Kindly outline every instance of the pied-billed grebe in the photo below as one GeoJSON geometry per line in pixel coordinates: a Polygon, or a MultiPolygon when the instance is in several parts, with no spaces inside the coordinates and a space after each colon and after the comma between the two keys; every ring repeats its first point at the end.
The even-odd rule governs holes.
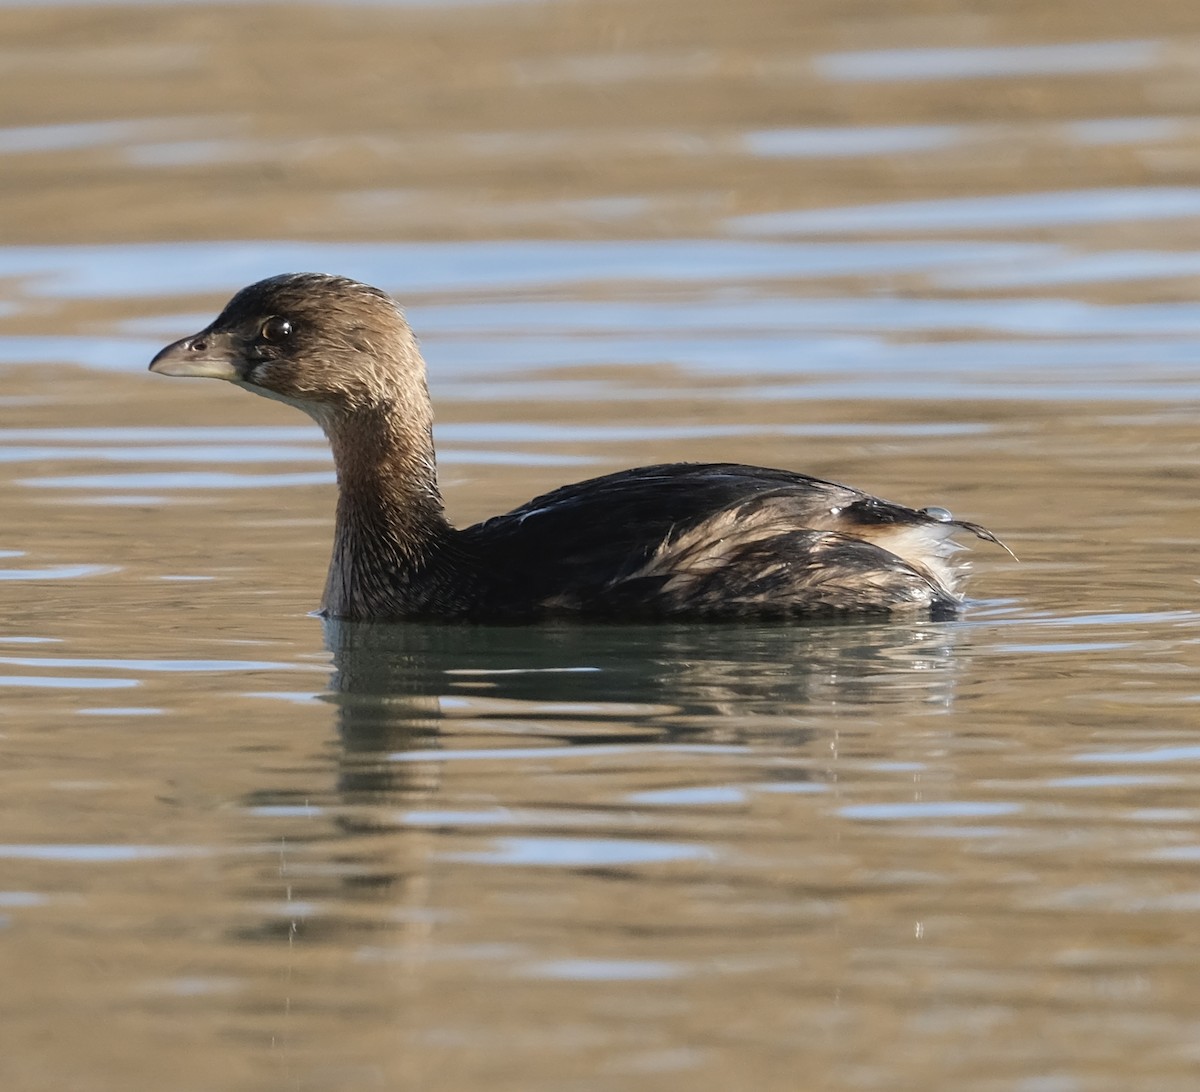
{"type": "Polygon", "coordinates": [[[622,620],[784,618],[891,614],[949,616],[960,605],[953,533],[963,530],[993,542],[991,533],[935,507],[914,511],[842,485],[782,470],[734,464],[668,464],[631,469],[563,487],[475,526],[456,530],[447,520],[437,482],[430,401],[418,345],[397,304],[382,291],[342,277],[292,273],[261,281],[238,292],[208,327],[159,351],[149,368],[164,375],[218,378],[302,409],[321,425],[332,447],[339,488],[333,551],[322,607],[327,616],[352,620],[433,619],[488,622],[524,622],[557,617],[622,620]]]}

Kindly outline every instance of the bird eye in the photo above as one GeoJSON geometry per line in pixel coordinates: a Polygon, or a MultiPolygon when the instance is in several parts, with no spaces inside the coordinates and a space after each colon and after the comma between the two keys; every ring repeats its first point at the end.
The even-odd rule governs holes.
{"type": "Polygon", "coordinates": [[[292,332],[292,326],[288,319],[274,317],[265,321],[260,330],[260,336],[264,341],[277,343],[285,340],[292,332]]]}

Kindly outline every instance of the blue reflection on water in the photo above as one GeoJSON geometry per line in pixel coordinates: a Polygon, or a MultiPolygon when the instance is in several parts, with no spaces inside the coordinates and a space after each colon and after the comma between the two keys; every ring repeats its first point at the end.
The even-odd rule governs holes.
{"type": "MultiPolygon", "coordinates": [[[[409,314],[425,341],[436,396],[519,399],[531,395],[558,400],[662,397],[661,376],[630,384],[628,374],[597,372],[597,368],[669,365],[683,374],[743,377],[757,386],[693,386],[694,399],[861,398],[866,383],[876,398],[1200,398],[1193,362],[1200,354],[1200,307],[1178,303],[1103,305],[1068,299],[938,299],[935,291],[1168,276],[1200,271],[1200,255],[1183,252],[1104,252],[1086,255],[1048,244],[918,240],[783,243],[716,239],[621,242],[508,242],[417,244],[204,243],[172,245],[0,248],[0,276],[12,276],[20,294],[68,299],[214,294],[217,302],[245,281],[286,268],[331,268],[373,281],[412,301],[409,314]],[[796,278],[885,277],[913,273],[932,285],[924,297],[902,298],[884,293],[813,298],[777,283],[796,278]],[[562,299],[480,299],[480,293],[531,295],[552,283],[562,299]],[[673,296],[658,301],[637,286],[672,285],[673,296]],[[594,298],[601,283],[614,298],[594,298]]],[[[1200,188],[1112,189],[879,205],[744,217],[734,225],[751,230],[942,230],[966,225],[1010,227],[1200,213],[1200,188]]],[[[69,363],[139,373],[163,340],[196,329],[203,319],[190,312],[116,323],[130,337],[99,333],[0,336],[0,363],[69,363]]],[[[108,489],[246,486],[243,476],[216,474],[205,479],[107,478],[108,489]]],[[[538,464],[537,453],[442,449],[443,462],[538,464]]],[[[266,454],[258,462],[325,458],[320,446],[266,454]]],[[[272,484],[317,484],[329,479],[324,471],[272,484]]],[[[236,456],[216,445],[208,461],[228,461],[236,456]]],[[[26,454],[11,445],[4,458],[19,462],[26,454]]],[[[139,462],[143,453],[98,456],[139,462]]]]}
{"type": "Polygon", "coordinates": [[[952,125],[905,125],[901,126],[877,126],[779,129],[750,132],[744,136],[744,142],[751,153],[767,157],[810,158],[831,158],[865,156],[937,149],[951,146],[962,139],[970,131],[967,127],[952,125]]]}
{"type": "Polygon", "coordinates": [[[944,80],[1105,73],[1150,69],[1159,62],[1163,44],[1151,39],[973,47],[894,49],[830,53],[815,58],[814,65],[820,76],[833,81],[860,82],[944,80]]]}
{"type": "Polygon", "coordinates": [[[205,292],[226,296],[244,284],[282,271],[312,269],[340,272],[403,294],[507,288],[599,281],[657,281],[692,283],[707,280],[843,275],[939,269],[948,265],[1044,259],[1057,250],[1042,244],[939,241],[902,241],[806,244],[697,239],[669,240],[605,242],[513,241],[412,244],[318,243],[267,241],[0,248],[0,276],[19,278],[28,294],[71,298],[155,297],[205,292]]]}
{"type": "Polygon", "coordinates": [[[1182,218],[1200,214],[1200,187],[1112,187],[898,202],[757,214],[734,218],[729,225],[735,230],[764,235],[836,233],[983,230],[1010,230],[1067,225],[1182,218]]]}
{"type": "Polygon", "coordinates": [[[703,846],[653,840],[547,837],[509,837],[495,839],[490,849],[477,852],[443,854],[444,859],[497,865],[566,867],[570,868],[627,866],[710,859],[714,852],[703,846]]]}

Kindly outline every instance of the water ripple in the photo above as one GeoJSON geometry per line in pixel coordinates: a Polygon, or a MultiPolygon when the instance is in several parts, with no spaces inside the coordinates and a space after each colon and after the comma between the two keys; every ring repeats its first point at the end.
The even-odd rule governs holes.
{"type": "Polygon", "coordinates": [[[78,689],[95,690],[132,688],[141,685],[137,679],[120,679],[96,677],[78,677],[59,675],[33,676],[26,675],[0,675],[0,687],[15,687],[39,689],[78,689]]]}
{"type": "Polygon", "coordinates": [[[1146,70],[1160,63],[1163,46],[1156,40],[1128,40],[1000,46],[899,49],[830,53],[815,57],[814,65],[818,73],[828,80],[844,82],[863,82],[953,80],[976,80],[984,78],[1077,75],[1146,70]]]}
{"type": "Polygon", "coordinates": [[[1020,804],[1005,802],[963,801],[944,801],[940,802],[848,805],[838,809],[838,814],[845,818],[865,820],[903,820],[988,817],[1014,814],[1023,810],[1020,804]]]}
{"type": "Polygon", "coordinates": [[[117,567],[105,565],[85,564],[51,566],[33,569],[0,569],[0,581],[34,581],[57,580],[74,580],[99,575],[109,574],[119,571],[117,567]]]}
{"type": "Polygon", "coordinates": [[[606,744],[539,747],[485,748],[431,751],[427,750],[394,752],[387,756],[388,760],[394,762],[496,761],[514,761],[523,762],[529,759],[572,759],[612,755],[643,755],[649,753],[708,754],[736,755],[745,753],[747,749],[739,746],[693,744],[654,744],[640,743],[635,746],[620,744],[606,744]]]}
{"type": "Polygon", "coordinates": [[[898,233],[974,230],[1017,230],[1044,227],[1184,218],[1200,215],[1200,187],[1152,187],[1100,188],[900,202],[759,214],[734,218],[729,224],[735,230],[765,235],[873,232],[898,233]]]}
{"type": "Polygon", "coordinates": [[[60,657],[0,657],[0,664],[44,668],[95,668],[141,672],[167,672],[174,673],[197,672],[276,671],[302,671],[325,672],[329,669],[324,665],[289,662],[222,660],[183,660],[74,658],[60,657]]]}
{"type": "Polygon", "coordinates": [[[47,862],[102,863],[119,863],[132,861],[173,859],[178,858],[208,856],[212,851],[202,847],[125,844],[0,844],[0,859],[13,860],[29,860],[47,862]]]}
{"type": "Polygon", "coordinates": [[[603,868],[713,859],[717,855],[707,847],[678,843],[621,839],[532,837],[526,838],[511,837],[496,839],[491,849],[477,852],[458,852],[442,854],[442,859],[491,865],[572,868],[603,868]]]}

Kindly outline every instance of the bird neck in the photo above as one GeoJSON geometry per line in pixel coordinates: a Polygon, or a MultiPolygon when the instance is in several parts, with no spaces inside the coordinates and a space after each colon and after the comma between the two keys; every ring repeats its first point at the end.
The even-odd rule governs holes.
{"type": "Polygon", "coordinates": [[[438,485],[430,413],[412,414],[389,403],[323,422],[333,451],[339,490],[332,555],[322,608],[329,617],[352,618],[400,617],[419,608],[421,575],[427,572],[437,552],[454,533],[445,515],[438,485]]]}

